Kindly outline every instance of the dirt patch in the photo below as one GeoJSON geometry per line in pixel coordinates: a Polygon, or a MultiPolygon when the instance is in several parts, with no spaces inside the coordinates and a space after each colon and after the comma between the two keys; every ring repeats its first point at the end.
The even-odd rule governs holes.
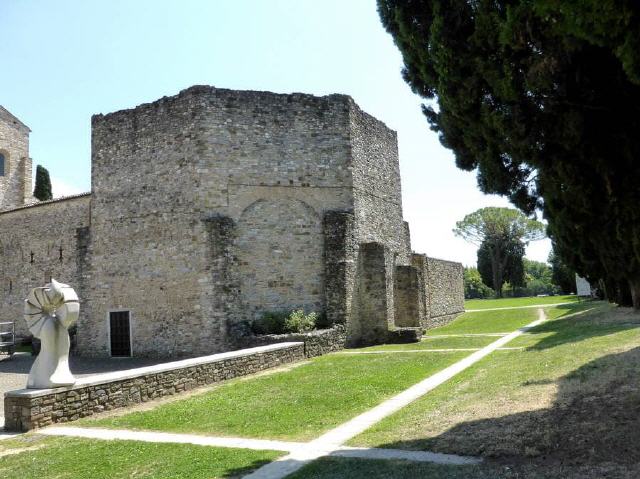
{"type": "Polygon", "coordinates": [[[32,452],[40,449],[44,447],[44,445],[39,445],[37,446],[21,448],[0,449],[0,458],[11,455],[20,454],[24,452],[32,452]]]}

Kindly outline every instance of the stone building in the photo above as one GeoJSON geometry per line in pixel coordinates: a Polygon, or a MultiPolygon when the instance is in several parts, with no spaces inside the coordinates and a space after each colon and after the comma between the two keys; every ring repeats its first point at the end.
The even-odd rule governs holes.
{"type": "MultiPolygon", "coordinates": [[[[247,323],[268,311],[300,309],[325,313],[332,324],[345,324],[348,344],[382,343],[395,327],[429,327],[450,319],[463,310],[462,265],[411,253],[409,226],[403,219],[396,133],[360,109],[350,97],[226,90],[196,85],[173,96],[131,109],[92,117],[92,192],[34,204],[25,204],[30,196],[31,161],[28,157],[28,128],[3,109],[0,113],[0,151],[5,157],[4,177],[0,178],[0,270],[2,297],[0,319],[21,318],[22,302],[28,289],[54,277],[77,288],[82,303],[77,335],[78,352],[85,355],[186,356],[233,350],[247,323]]],[[[18,332],[27,333],[21,319],[18,332]]]]}

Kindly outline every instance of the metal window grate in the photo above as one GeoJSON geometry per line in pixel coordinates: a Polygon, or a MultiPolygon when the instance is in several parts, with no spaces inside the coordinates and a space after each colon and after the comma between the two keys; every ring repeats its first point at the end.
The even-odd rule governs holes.
{"type": "Polygon", "coordinates": [[[110,328],[110,334],[111,356],[116,357],[127,357],[131,356],[130,325],[130,312],[128,311],[109,312],[110,328]]]}

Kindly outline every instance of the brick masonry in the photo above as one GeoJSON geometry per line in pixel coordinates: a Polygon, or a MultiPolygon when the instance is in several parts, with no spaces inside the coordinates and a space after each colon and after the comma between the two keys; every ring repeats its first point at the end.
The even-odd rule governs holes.
{"type": "Polygon", "coordinates": [[[304,359],[305,355],[304,344],[288,342],[280,344],[192,359],[78,379],[76,386],[46,390],[20,390],[6,393],[4,399],[5,429],[9,431],[26,431],[54,424],[72,421],[98,413],[145,402],[218,382],[235,378],[304,359]]]}

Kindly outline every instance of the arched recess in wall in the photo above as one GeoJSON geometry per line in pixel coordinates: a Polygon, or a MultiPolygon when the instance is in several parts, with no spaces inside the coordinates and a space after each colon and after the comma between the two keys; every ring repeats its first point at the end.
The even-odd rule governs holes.
{"type": "Polygon", "coordinates": [[[242,213],[238,222],[238,232],[236,245],[243,309],[247,314],[247,319],[257,318],[265,311],[279,311],[302,308],[308,311],[322,311],[324,307],[324,267],[323,256],[324,242],[321,218],[312,207],[300,200],[288,198],[282,198],[271,200],[261,199],[248,206],[242,213]]]}

